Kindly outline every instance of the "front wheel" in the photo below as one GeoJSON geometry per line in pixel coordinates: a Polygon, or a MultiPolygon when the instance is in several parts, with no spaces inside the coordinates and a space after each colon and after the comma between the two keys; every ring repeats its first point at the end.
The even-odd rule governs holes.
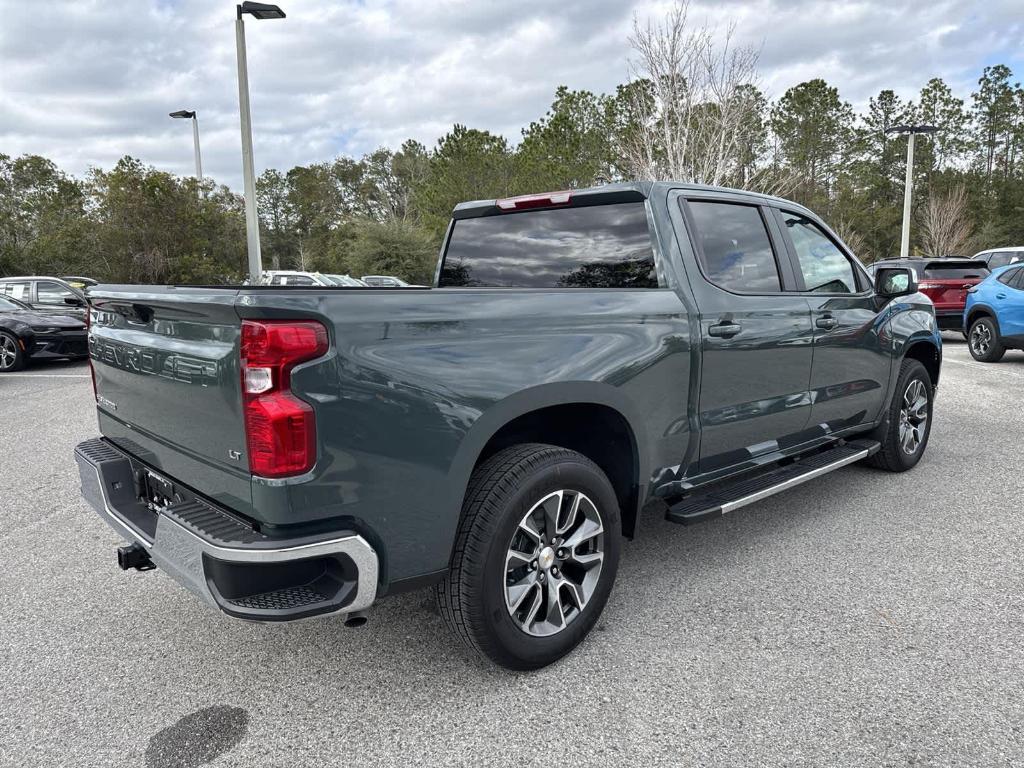
{"type": "Polygon", "coordinates": [[[913,468],[921,458],[926,448],[931,428],[934,390],[930,375],[922,363],[914,359],[905,359],[902,363],[893,397],[888,407],[886,420],[875,434],[881,445],[880,450],[868,460],[872,465],[895,472],[902,472],[913,468]]]}
{"type": "Polygon", "coordinates": [[[999,337],[998,327],[992,318],[987,316],[983,316],[972,322],[968,335],[968,344],[971,355],[975,360],[988,363],[998,362],[1005,353],[1005,349],[999,337]]]}
{"type": "Polygon", "coordinates": [[[25,358],[18,339],[11,335],[5,332],[0,332],[0,372],[12,372],[20,369],[24,366],[25,358]]]}
{"type": "Polygon", "coordinates": [[[605,474],[591,461],[575,451],[543,444],[520,444],[495,453],[475,470],[468,485],[450,573],[437,588],[438,607],[447,624],[469,647],[502,666],[518,670],[536,669],[551,663],[570,652],[591,631],[608,598],[616,575],[621,543],[621,526],[617,497],[605,474]]]}

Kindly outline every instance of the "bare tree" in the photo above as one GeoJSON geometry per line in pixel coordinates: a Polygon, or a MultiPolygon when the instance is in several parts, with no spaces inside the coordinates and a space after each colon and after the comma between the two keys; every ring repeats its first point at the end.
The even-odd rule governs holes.
{"type": "Polygon", "coordinates": [[[747,183],[747,173],[741,170],[751,124],[759,120],[757,100],[750,95],[756,92],[758,49],[734,44],[735,24],[729,24],[722,34],[709,23],[692,24],[689,15],[689,0],[677,0],[663,21],[642,23],[635,18],[630,42],[636,57],[630,61],[630,79],[646,83],[648,87],[631,89],[635,100],[631,107],[637,119],[624,145],[627,173],[634,178],[669,179],[717,185],[733,181],[747,183]]]}
{"type": "Polygon", "coordinates": [[[933,257],[940,257],[958,254],[963,251],[971,236],[973,228],[968,209],[966,189],[961,185],[953,188],[946,194],[931,193],[919,215],[920,237],[921,246],[926,255],[933,257]]]}

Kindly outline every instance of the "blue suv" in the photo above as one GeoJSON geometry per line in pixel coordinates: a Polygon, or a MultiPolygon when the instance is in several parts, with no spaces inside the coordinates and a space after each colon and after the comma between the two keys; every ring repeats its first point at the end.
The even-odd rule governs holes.
{"type": "Polygon", "coordinates": [[[975,359],[982,362],[999,362],[1007,349],[1024,349],[1024,263],[994,269],[991,275],[968,291],[964,313],[964,330],[967,336],[969,349],[975,359]]]}

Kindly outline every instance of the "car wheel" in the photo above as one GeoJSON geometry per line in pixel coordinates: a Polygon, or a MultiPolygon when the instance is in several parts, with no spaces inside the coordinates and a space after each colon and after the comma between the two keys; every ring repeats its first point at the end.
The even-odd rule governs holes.
{"type": "Polygon", "coordinates": [[[617,498],[604,472],[585,456],[567,449],[543,444],[521,444],[502,450],[483,462],[472,474],[466,494],[450,572],[435,590],[442,618],[467,646],[505,668],[517,670],[537,669],[555,661],[576,647],[592,629],[607,601],[617,570],[621,541],[620,513],[617,498]]]}
{"type": "Polygon", "coordinates": [[[971,355],[978,361],[989,363],[998,362],[1003,356],[1006,350],[999,337],[998,327],[992,317],[982,316],[973,322],[968,333],[968,344],[971,355]]]}
{"type": "Polygon", "coordinates": [[[871,465],[894,472],[902,472],[913,468],[920,460],[926,448],[931,429],[934,388],[930,376],[922,363],[913,359],[905,359],[902,364],[893,397],[888,407],[886,420],[875,434],[881,445],[880,450],[868,460],[871,465]]]}
{"type": "Polygon", "coordinates": [[[24,366],[25,358],[18,339],[6,332],[0,332],[0,372],[8,372],[20,370],[24,366]]]}

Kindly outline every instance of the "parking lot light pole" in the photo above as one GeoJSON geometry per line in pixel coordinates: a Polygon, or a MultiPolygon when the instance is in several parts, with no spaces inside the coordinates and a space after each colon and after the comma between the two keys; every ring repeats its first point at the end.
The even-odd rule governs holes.
{"type": "Polygon", "coordinates": [[[910,222],[912,199],[915,138],[917,134],[925,134],[937,132],[938,127],[929,125],[897,125],[884,130],[884,134],[895,134],[904,133],[908,134],[908,143],[903,216],[901,238],[900,258],[909,258],[910,231],[910,222]]]}
{"type": "Polygon", "coordinates": [[[237,7],[235,27],[242,150],[244,194],[245,199],[248,265],[250,278],[255,284],[262,273],[258,216],[255,183],[250,106],[243,15],[248,13],[258,20],[285,18],[285,13],[276,5],[252,2],[244,2],[237,7]]]}
{"type": "Polygon", "coordinates": [[[199,133],[197,115],[196,111],[184,110],[179,110],[168,114],[171,118],[182,119],[191,118],[193,130],[194,149],[196,176],[200,189],[200,197],[202,194],[202,183],[203,179],[202,170],[199,133]]]}

